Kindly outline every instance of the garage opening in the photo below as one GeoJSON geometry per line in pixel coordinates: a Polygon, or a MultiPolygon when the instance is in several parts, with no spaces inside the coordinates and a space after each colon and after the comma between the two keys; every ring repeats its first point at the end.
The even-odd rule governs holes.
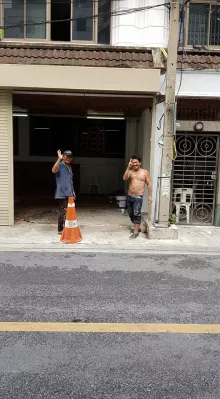
{"type": "Polygon", "coordinates": [[[74,186],[77,196],[77,207],[112,207],[112,198],[124,192],[124,183],[122,179],[125,162],[125,120],[75,118],[55,116],[38,116],[34,115],[27,118],[19,117],[14,118],[14,144],[15,159],[14,163],[15,213],[17,219],[26,218],[42,221],[47,221],[50,214],[49,210],[55,206],[54,196],[55,188],[55,178],[51,171],[53,165],[57,158],[57,150],[70,149],[73,153],[73,162],[72,166],[74,186]],[[27,216],[27,208],[31,210],[27,216]]]}
{"type": "Polygon", "coordinates": [[[94,232],[99,232],[98,242],[106,237],[123,234],[127,237],[127,231],[129,227],[128,218],[123,215],[117,207],[115,196],[124,196],[126,187],[123,179],[123,175],[130,153],[143,151],[143,135],[145,131],[150,131],[150,118],[148,127],[138,122],[144,109],[152,107],[152,98],[148,96],[69,93],[52,93],[16,92],[13,97],[14,133],[14,167],[15,223],[34,222],[33,227],[40,225],[38,229],[48,229],[48,240],[56,233],[58,206],[54,198],[55,190],[55,177],[52,173],[52,167],[57,158],[57,150],[70,149],[73,153],[73,178],[77,199],[77,214],[83,235],[90,231],[90,238],[94,240],[94,232]]]}

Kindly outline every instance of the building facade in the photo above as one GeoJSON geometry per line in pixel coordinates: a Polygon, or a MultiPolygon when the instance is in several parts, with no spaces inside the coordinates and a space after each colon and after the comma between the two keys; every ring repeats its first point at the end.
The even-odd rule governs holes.
{"type": "MultiPolygon", "coordinates": [[[[150,169],[152,158],[151,136],[155,128],[155,110],[156,98],[160,85],[160,76],[164,69],[163,62],[159,63],[151,48],[167,45],[168,17],[168,8],[154,0],[145,0],[137,7],[136,1],[69,1],[62,2],[54,0],[37,2],[30,0],[4,0],[0,6],[0,137],[0,150],[1,154],[0,183],[1,196],[0,207],[0,225],[14,225],[14,206],[18,197],[39,195],[53,196],[54,182],[51,173],[51,166],[56,156],[57,149],[72,148],[74,155],[74,174],[77,193],[88,194],[92,183],[98,184],[102,195],[111,195],[124,191],[123,171],[131,154],[137,152],[143,157],[143,166],[150,169]]],[[[147,212],[147,193],[143,207],[147,212]]]]}
{"type": "MultiPolygon", "coordinates": [[[[176,93],[177,97],[176,104],[176,135],[175,139],[177,153],[173,163],[172,190],[170,205],[170,215],[175,215],[176,223],[220,226],[219,205],[219,139],[220,127],[219,123],[220,109],[220,92],[219,88],[220,78],[220,27],[219,23],[220,5],[215,1],[190,0],[180,16],[180,30],[177,74],[176,79],[176,93]]],[[[158,218],[160,175],[160,166],[162,150],[164,117],[163,100],[165,93],[166,80],[161,76],[160,94],[162,101],[156,108],[155,152],[154,163],[152,174],[154,183],[153,192],[153,211],[151,215],[151,220],[154,224],[158,218]]]]}
{"type": "MultiPolygon", "coordinates": [[[[161,156],[163,146],[164,98],[166,83],[165,74],[166,60],[158,49],[167,47],[169,27],[169,0],[164,6],[160,0],[145,0],[138,3],[134,0],[61,2],[53,0],[37,2],[30,0],[5,0],[0,5],[0,131],[0,188],[1,192],[0,211],[0,225],[14,225],[14,206],[17,197],[39,195],[39,184],[41,195],[53,197],[54,183],[50,171],[58,148],[72,148],[74,155],[74,174],[77,193],[88,194],[92,183],[99,184],[101,195],[113,195],[123,192],[125,188],[121,176],[131,154],[139,152],[143,159],[143,166],[151,172],[153,187],[153,205],[148,209],[146,192],[143,210],[148,213],[152,223],[156,223],[158,218],[161,156]]],[[[178,202],[187,202],[180,210],[179,223],[220,224],[219,153],[219,60],[220,33],[219,22],[220,6],[214,1],[191,1],[186,6],[184,20],[180,21],[181,30],[176,89],[177,93],[177,129],[176,136],[177,156],[173,164],[172,194],[169,213],[176,213],[178,202]],[[180,198],[184,190],[188,198],[180,198]],[[187,220],[187,206],[190,210],[187,220]]]]}

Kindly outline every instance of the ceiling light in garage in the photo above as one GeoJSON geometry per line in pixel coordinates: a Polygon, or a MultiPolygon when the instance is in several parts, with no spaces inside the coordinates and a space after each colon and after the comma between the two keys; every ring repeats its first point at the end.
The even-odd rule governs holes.
{"type": "Polygon", "coordinates": [[[28,114],[24,113],[14,112],[13,115],[15,117],[28,117],[28,114]]]}
{"type": "Polygon", "coordinates": [[[124,117],[110,116],[87,116],[87,119],[99,119],[104,120],[102,119],[109,120],[122,120],[126,119],[124,117]]]}
{"type": "Polygon", "coordinates": [[[13,110],[13,116],[18,117],[26,117],[28,116],[27,109],[25,109],[18,107],[14,107],[13,110]]]}

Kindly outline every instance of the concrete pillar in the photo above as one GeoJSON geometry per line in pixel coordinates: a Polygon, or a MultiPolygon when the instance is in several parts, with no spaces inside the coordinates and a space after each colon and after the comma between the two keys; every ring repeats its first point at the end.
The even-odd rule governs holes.
{"type": "MultiPolygon", "coordinates": [[[[138,153],[142,159],[142,168],[147,170],[150,171],[150,161],[151,139],[151,131],[152,115],[150,109],[145,109],[142,113],[139,123],[138,148],[138,153]]],[[[148,212],[148,193],[147,189],[146,189],[143,202],[142,210],[143,214],[148,212]]]]}
{"type": "Polygon", "coordinates": [[[164,112],[164,102],[159,104],[155,104],[153,108],[152,123],[151,146],[151,165],[150,169],[152,184],[152,197],[151,214],[149,215],[149,219],[153,225],[158,219],[159,203],[159,192],[160,182],[159,180],[161,164],[162,149],[159,144],[160,138],[161,136],[161,143],[163,142],[164,112]]]}
{"type": "Polygon", "coordinates": [[[1,195],[0,200],[0,225],[14,225],[14,192],[13,169],[13,131],[12,108],[12,92],[8,90],[0,90],[0,191],[1,195]]]}
{"type": "Polygon", "coordinates": [[[29,123],[29,117],[19,117],[18,120],[18,133],[19,137],[18,141],[19,155],[19,160],[24,161],[28,159],[30,151],[29,123]]]}

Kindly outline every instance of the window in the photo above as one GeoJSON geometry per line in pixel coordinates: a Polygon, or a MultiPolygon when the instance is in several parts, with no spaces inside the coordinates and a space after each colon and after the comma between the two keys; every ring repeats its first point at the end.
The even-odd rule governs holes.
{"type": "Polygon", "coordinates": [[[30,116],[30,156],[56,156],[57,150],[58,148],[65,149],[71,149],[74,153],[76,145],[75,142],[75,130],[76,128],[73,124],[72,119],[67,118],[45,117],[40,117],[30,116]]]}
{"type": "Polygon", "coordinates": [[[59,148],[63,151],[65,149],[69,149],[73,151],[74,156],[81,157],[94,157],[117,158],[123,158],[125,149],[125,121],[113,120],[106,120],[102,121],[98,120],[88,120],[85,118],[49,117],[30,116],[30,156],[56,156],[57,149],[59,148]]]}
{"type": "Polygon", "coordinates": [[[51,7],[50,20],[52,21],[63,20],[60,22],[52,22],[50,27],[49,25],[50,35],[50,39],[53,41],[70,41],[71,39],[70,24],[72,23],[70,22],[71,16],[71,0],[65,0],[63,3],[59,0],[51,0],[51,7]]]}
{"type": "Polygon", "coordinates": [[[123,158],[125,149],[125,122],[117,120],[92,120],[82,119],[78,121],[77,150],[78,156],[89,157],[108,157],[123,158]]]}
{"type": "Polygon", "coordinates": [[[98,16],[99,14],[98,23],[98,42],[102,44],[109,44],[110,42],[110,20],[109,15],[110,9],[110,5],[108,0],[99,0],[98,7],[98,16]]]}
{"type": "Polygon", "coordinates": [[[81,144],[81,150],[85,152],[86,153],[104,153],[105,149],[105,133],[103,128],[104,127],[99,125],[93,126],[87,126],[86,131],[87,132],[81,132],[80,142],[81,144]]]}
{"type": "Polygon", "coordinates": [[[46,39],[46,24],[36,25],[35,24],[46,20],[46,0],[41,0],[41,2],[37,2],[34,0],[4,0],[4,26],[13,26],[4,30],[4,38],[33,39],[46,39]]]}
{"type": "Polygon", "coordinates": [[[93,41],[93,20],[94,10],[93,3],[89,0],[77,0],[73,2],[73,14],[74,18],[72,26],[72,34],[73,40],[93,41]],[[74,19],[77,18],[77,20],[74,19]]]}
{"type": "Polygon", "coordinates": [[[188,34],[188,45],[220,46],[220,6],[216,3],[201,3],[195,2],[189,4],[188,34]]]}
{"type": "Polygon", "coordinates": [[[47,40],[67,42],[73,41],[89,43],[110,44],[110,22],[111,0],[67,0],[63,1],[57,0],[3,0],[0,4],[0,11],[2,9],[4,32],[4,39],[24,39],[47,40]],[[45,21],[53,21],[50,23],[41,23],[45,21]]]}

